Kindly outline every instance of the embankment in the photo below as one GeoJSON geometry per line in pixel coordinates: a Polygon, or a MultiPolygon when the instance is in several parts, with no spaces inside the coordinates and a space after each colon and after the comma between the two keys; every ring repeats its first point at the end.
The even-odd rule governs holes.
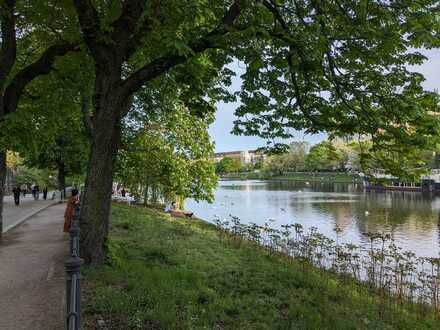
{"type": "Polygon", "coordinates": [[[84,317],[86,329],[269,329],[438,329],[440,325],[429,308],[417,305],[394,304],[366,286],[348,281],[328,272],[320,271],[296,260],[289,259],[277,253],[273,253],[248,241],[239,240],[207,223],[196,219],[174,219],[159,211],[114,204],[112,210],[108,264],[97,268],[86,268],[84,272],[84,317]]]}

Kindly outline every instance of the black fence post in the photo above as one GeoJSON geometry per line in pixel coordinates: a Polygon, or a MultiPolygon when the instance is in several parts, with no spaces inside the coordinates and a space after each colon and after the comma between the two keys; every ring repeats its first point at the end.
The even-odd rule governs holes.
{"type": "Polygon", "coordinates": [[[67,292],[66,297],[67,306],[66,329],[71,330],[77,330],[81,329],[81,312],[80,281],[81,277],[80,272],[81,265],[83,264],[83,260],[77,256],[73,256],[68,258],[65,262],[65,267],[67,276],[66,287],[67,292]]]}
{"type": "Polygon", "coordinates": [[[70,228],[69,232],[70,234],[70,252],[71,256],[79,256],[79,241],[80,229],[79,225],[80,205],[76,203],[75,207],[75,211],[70,228]]]}
{"type": "Polygon", "coordinates": [[[79,256],[79,237],[80,231],[79,224],[80,204],[75,204],[75,211],[70,228],[70,257],[65,261],[66,279],[66,322],[65,326],[67,330],[77,330],[81,329],[81,285],[80,287],[81,272],[80,272],[83,261],[79,256]]]}

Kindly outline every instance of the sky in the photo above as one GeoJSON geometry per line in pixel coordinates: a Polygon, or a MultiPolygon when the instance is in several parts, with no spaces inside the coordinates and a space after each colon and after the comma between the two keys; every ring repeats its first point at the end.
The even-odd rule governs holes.
{"type": "MultiPolygon", "coordinates": [[[[239,103],[221,103],[218,104],[218,109],[216,113],[216,119],[209,129],[209,132],[216,145],[216,152],[232,151],[237,150],[249,150],[258,148],[266,145],[266,141],[258,137],[250,136],[236,136],[230,133],[233,127],[233,122],[236,118],[233,114],[239,103]]],[[[421,51],[428,59],[425,63],[419,66],[413,66],[408,69],[422,73],[426,79],[423,85],[426,90],[440,90],[440,48],[433,50],[425,50],[421,51]]],[[[300,132],[296,132],[295,136],[292,140],[304,140],[314,144],[326,139],[326,134],[306,135],[300,132]]],[[[235,71],[237,75],[233,80],[231,89],[235,91],[240,89],[241,81],[239,77],[243,70],[238,62],[234,62],[230,68],[235,71]]]]}

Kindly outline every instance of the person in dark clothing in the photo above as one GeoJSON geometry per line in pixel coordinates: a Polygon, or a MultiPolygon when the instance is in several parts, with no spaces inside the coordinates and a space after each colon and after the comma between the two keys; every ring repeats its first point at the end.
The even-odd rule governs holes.
{"type": "Polygon", "coordinates": [[[46,185],[43,189],[43,199],[46,200],[47,199],[48,189],[46,185]]]}
{"type": "Polygon", "coordinates": [[[124,199],[126,196],[126,192],[124,188],[123,187],[121,191],[121,195],[124,199]]]}
{"type": "Polygon", "coordinates": [[[15,204],[16,205],[18,206],[20,202],[20,198],[21,190],[18,186],[15,186],[13,189],[14,200],[15,204]]]}
{"type": "Polygon", "coordinates": [[[32,188],[32,193],[35,200],[37,200],[39,198],[39,194],[40,190],[38,185],[34,185],[33,190],[32,188]]]}

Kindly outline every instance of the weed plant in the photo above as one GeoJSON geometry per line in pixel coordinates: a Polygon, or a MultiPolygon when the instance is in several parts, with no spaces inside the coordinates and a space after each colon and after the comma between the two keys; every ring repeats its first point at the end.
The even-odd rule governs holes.
{"type": "Polygon", "coordinates": [[[231,215],[231,220],[222,221],[218,218],[214,221],[220,232],[227,232],[236,240],[248,240],[264,247],[272,253],[277,252],[293,258],[307,266],[312,266],[322,270],[329,271],[339,274],[344,281],[353,280],[366,282],[370,287],[376,289],[382,296],[387,295],[386,299],[393,299],[396,304],[416,303],[422,305],[430,305],[436,313],[440,313],[440,258],[417,257],[412,251],[404,251],[398,246],[389,234],[365,233],[368,243],[363,245],[356,245],[349,243],[340,244],[339,239],[340,229],[335,227],[336,241],[320,234],[314,226],[306,230],[299,223],[283,225],[281,229],[272,229],[267,222],[261,226],[254,223],[246,224],[241,223],[239,218],[231,215]]]}

